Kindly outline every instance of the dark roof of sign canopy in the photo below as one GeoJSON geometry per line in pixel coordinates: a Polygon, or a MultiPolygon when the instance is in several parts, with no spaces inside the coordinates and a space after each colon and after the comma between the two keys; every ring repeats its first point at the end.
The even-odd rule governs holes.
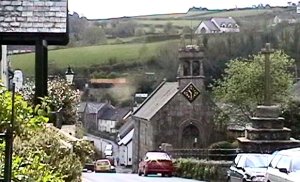
{"type": "Polygon", "coordinates": [[[63,45],[67,44],[69,40],[68,33],[68,0],[0,0],[0,44],[13,45],[35,45],[36,40],[42,39],[47,40],[49,45],[63,45]]]}

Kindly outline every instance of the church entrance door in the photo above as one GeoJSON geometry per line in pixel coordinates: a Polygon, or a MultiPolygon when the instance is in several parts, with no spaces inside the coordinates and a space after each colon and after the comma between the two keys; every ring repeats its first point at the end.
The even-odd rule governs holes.
{"type": "Polygon", "coordinates": [[[199,140],[198,142],[199,138],[199,131],[197,127],[192,124],[189,125],[183,129],[182,138],[182,147],[185,148],[196,148],[198,146],[199,140]]]}

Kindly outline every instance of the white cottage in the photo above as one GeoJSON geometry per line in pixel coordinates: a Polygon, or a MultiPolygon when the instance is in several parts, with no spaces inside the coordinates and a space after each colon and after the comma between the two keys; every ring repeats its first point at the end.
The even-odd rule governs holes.
{"type": "Polygon", "coordinates": [[[132,141],[134,130],[133,128],[127,135],[118,142],[119,148],[119,164],[125,166],[132,166],[132,141]]]}
{"type": "Polygon", "coordinates": [[[201,34],[213,33],[217,33],[236,32],[240,32],[239,26],[235,20],[231,17],[227,17],[229,18],[213,18],[210,20],[206,21],[202,21],[195,31],[195,34],[201,34]]]}

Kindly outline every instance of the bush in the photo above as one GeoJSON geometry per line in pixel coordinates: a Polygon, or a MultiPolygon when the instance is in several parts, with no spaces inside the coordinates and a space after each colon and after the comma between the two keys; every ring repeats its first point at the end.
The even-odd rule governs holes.
{"type": "Polygon", "coordinates": [[[236,150],[228,150],[231,149],[235,149],[236,147],[231,143],[227,141],[219,141],[221,142],[217,142],[210,145],[209,148],[210,149],[209,152],[209,159],[214,160],[233,160],[234,156],[235,158],[236,150]]]}
{"type": "Polygon", "coordinates": [[[213,181],[211,180],[221,181],[225,181],[226,179],[226,172],[230,165],[231,165],[231,161],[221,161],[223,162],[215,161],[198,160],[194,159],[176,159],[176,161],[174,161],[174,165],[176,165],[176,175],[180,177],[197,179],[201,181],[205,180],[213,181]]]}
{"type": "Polygon", "coordinates": [[[231,143],[227,141],[222,141],[214,143],[209,146],[209,149],[232,149],[233,148],[231,143]]]}

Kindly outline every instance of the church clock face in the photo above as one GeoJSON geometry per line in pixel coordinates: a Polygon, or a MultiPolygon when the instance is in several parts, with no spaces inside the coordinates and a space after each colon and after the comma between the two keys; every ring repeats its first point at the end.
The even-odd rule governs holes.
{"type": "Polygon", "coordinates": [[[192,103],[200,94],[200,91],[193,85],[195,84],[190,83],[188,86],[183,89],[182,93],[183,95],[188,101],[192,103]]]}

